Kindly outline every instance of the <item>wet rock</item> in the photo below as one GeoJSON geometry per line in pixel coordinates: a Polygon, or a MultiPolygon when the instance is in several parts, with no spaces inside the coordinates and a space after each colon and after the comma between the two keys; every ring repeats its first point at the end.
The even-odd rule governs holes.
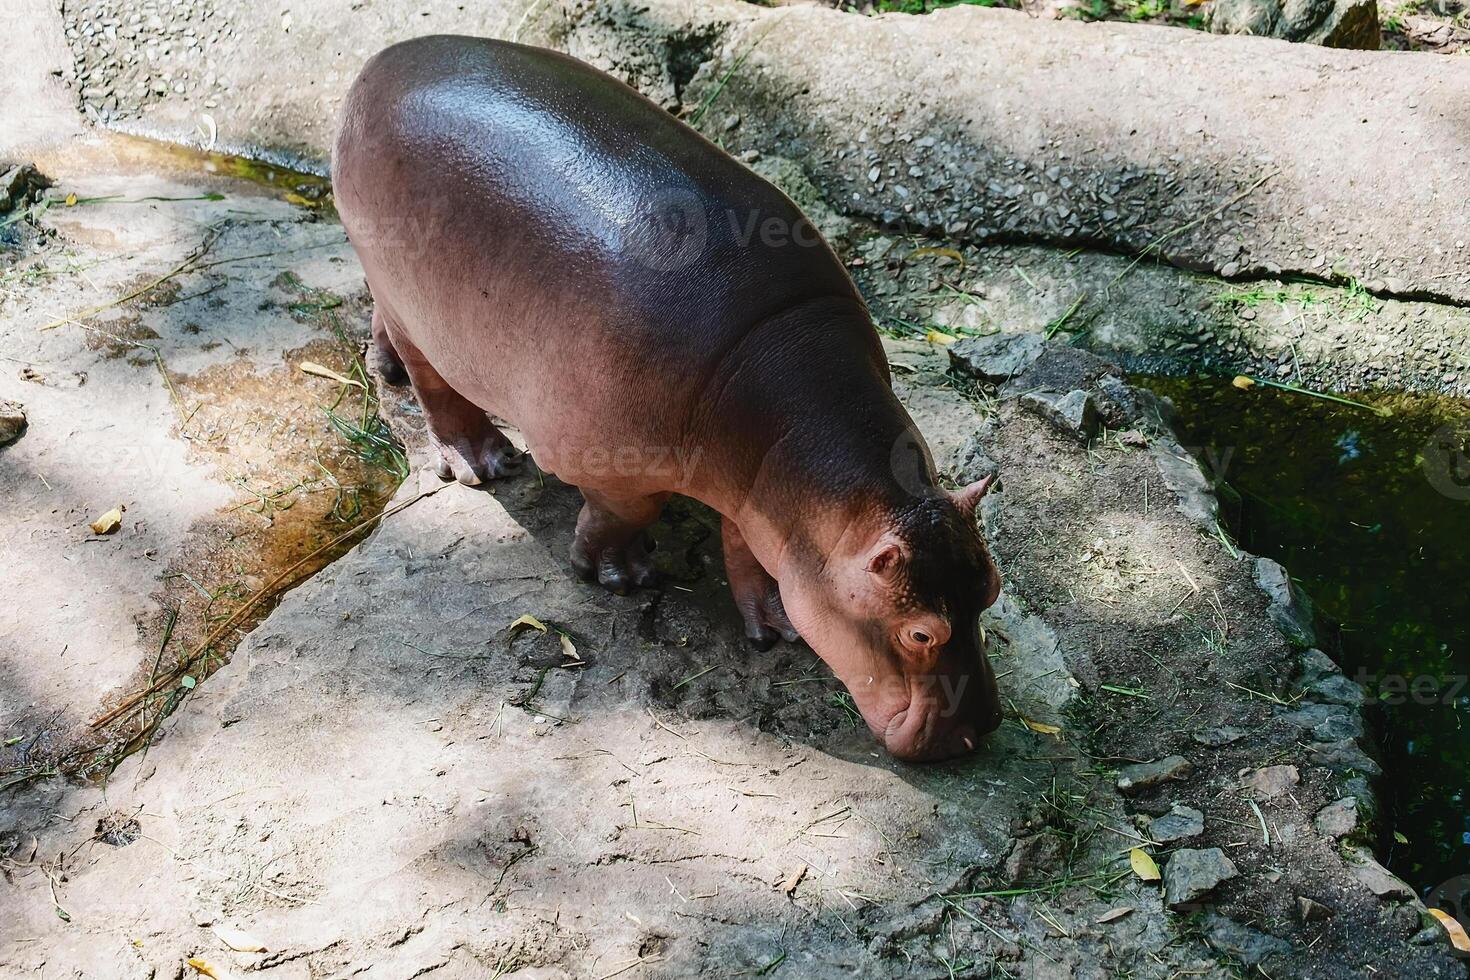
{"type": "Polygon", "coordinates": [[[0,446],[7,445],[19,438],[27,425],[27,416],[21,403],[0,399],[0,446]]]}
{"type": "Polygon", "coordinates": [[[1349,863],[1349,869],[1355,878],[1379,898],[1394,901],[1409,901],[1416,896],[1411,887],[1389,872],[1366,850],[1358,848],[1351,855],[1357,863],[1349,863]]]}
{"type": "Polygon", "coordinates": [[[1177,447],[1174,451],[1163,450],[1154,453],[1155,463],[1166,486],[1175,493],[1178,499],[1176,508],[1192,521],[1212,530],[1218,525],[1218,499],[1209,480],[1193,457],[1177,447]]]}
{"type": "Polygon", "coordinates": [[[1307,704],[1293,710],[1280,712],[1278,716],[1287,722],[1311,731],[1314,740],[1320,742],[1336,742],[1361,738],[1364,733],[1362,718],[1356,710],[1340,704],[1307,704]]]}
{"type": "Polygon", "coordinates": [[[1117,782],[1117,788],[1124,793],[1133,793],[1148,789],[1169,781],[1178,781],[1187,778],[1194,770],[1193,764],[1183,756],[1172,755],[1156,761],[1126,766],[1120,772],[1117,782]]]}
{"type": "Polygon", "coordinates": [[[1380,47],[1378,14],[1375,0],[1216,0],[1210,12],[1209,27],[1215,33],[1276,37],[1292,41],[1315,43],[1330,47],[1376,50],[1380,47]]]}
{"type": "Polygon", "coordinates": [[[962,339],[952,344],[947,348],[951,364],[956,371],[993,383],[1002,383],[1020,374],[1032,365],[1041,354],[1045,346],[1043,337],[1037,333],[1005,333],[984,337],[962,339]]]}
{"type": "Polygon", "coordinates": [[[1192,733],[1192,739],[1199,744],[1209,747],[1221,747],[1237,741],[1246,734],[1245,730],[1230,726],[1215,726],[1192,733]]]}
{"type": "Polygon", "coordinates": [[[1313,823],[1320,833],[1335,838],[1347,836],[1357,829],[1359,822],[1357,798],[1349,796],[1338,800],[1322,808],[1315,817],[1313,823]]]}
{"type": "Polygon", "coordinates": [[[1166,904],[1171,910],[1180,911],[1194,904],[1221,883],[1237,876],[1239,871],[1221,849],[1216,848],[1200,849],[1179,849],[1170,858],[1162,874],[1166,904]]]}
{"type": "Polygon", "coordinates": [[[1309,757],[1314,764],[1331,769],[1336,772],[1357,772],[1374,779],[1382,775],[1382,769],[1378,762],[1366,754],[1355,741],[1345,740],[1340,742],[1320,743],[1311,747],[1309,751],[1309,757]]]}
{"type": "Polygon", "coordinates": [[[1311,647],[1315,645],[1315,632],[1313,622],[1313,611],[1310,600],[1295,587],[1285,569],[1279,563],[1263,557],[1256,560],[1255,581],[1268,598],[1268,616],[1290,642],[1300,647],[1311,647]]]}
{"type": "Polygon", "coordinates": [[[1281,795],[1300,783],[1299,769],[1292,765],[1279,765],[1261,768],[1250,773],[1242,782],[1243,788],[1247,789],[1256,800],[1269,800],[1281,795]]]}
{"type": "Polygon", "coordinates": [[[1063,433],[1083,441],[1090,439],[1097,434],[1100,422],[1100,413],[1096,399],[1090,392],[1079,389],[1075,389],[1065,394],[1041,391],[1024,393],[1019,399],[1021,404],[1046,420],[1063,433]]]}
{"type": "Polygon", "coordinates": [[[1303,687],[1307,687],[1326,677],[1340,673],[1338,666],[1331,658],[1320,650],[1315,648],[1309,648],[1302,652],[1299,659],[1301,674],[1299,682],[1303,687]]]}
{"type": "Polygon", "coordinates": [[[1335,673],[1318,679],[1306,688],[1306,693],[1317,700],[1333,704],[1356,708],[1366,703],[1367,698],[1361,686],[1341,673],[1335,673]]]}
{"type": "Polygon", "coordinates": [[[1310,923],[1324,921],[1335,915],[1334,910],[1306,896],[1298,896],[1296,904],[1299,919],[1304,923],[1310,923]]]}
{"type": "Polygon", "coordinates": [[[1148,830],[1149,836],[1158,843],[1169,843],[1197,836],[1204,831],[1204,816],[1201,811],[1186,806],[1175,804],[1168,814],[1155,818],[1149,823],[1148,830]]]}
{"type": "Polygon", "coordinates": [[[1204,934],[1211,945],[1221,952],[1232,957],[1248,967],[1254,967],[1274,955],[1290,953],[1291,943],[1244,925],[1222,915],[1213,913],[1205,917],[1203,924],[1204,934]]]}

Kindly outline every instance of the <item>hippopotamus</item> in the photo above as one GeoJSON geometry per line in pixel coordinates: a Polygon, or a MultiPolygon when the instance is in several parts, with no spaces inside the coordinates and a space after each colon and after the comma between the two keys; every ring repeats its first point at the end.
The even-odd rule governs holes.
{"type": "Polygon", "coordinates": [[[683,122],[621,82],[567,55],[505,41],[432,35],[393,45],[367,61],[345,99],[332,162],[335,205],[363,267],[373,303],[372,333],[379,369],[409,382],[422,409],[440,477],[471,484],[513,473],[523,458],[495,421],[516,427],[537,467],[582,492],[569,561],[579,574],[619,593],[654,584],[646,531],[674,492],[696,499],[719,514],[727,580],[748,637],[759,646],[804,640],[844,684],[874,735],[900,760],[930,760],[965,754],[1001,722],[1000,704],[978,617],[1002,587],[975,513],[989,481],[942,490],[929,451],[891,385],[888,362],[864,301],[836,254],[792,200],[683,122]]]}

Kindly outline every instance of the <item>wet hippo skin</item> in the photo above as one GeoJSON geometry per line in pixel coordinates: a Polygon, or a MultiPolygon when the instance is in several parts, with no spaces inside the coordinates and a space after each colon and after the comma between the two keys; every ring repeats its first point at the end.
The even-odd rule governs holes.
{"type": "Polygon", "coordinates": [[[891,389],[887,363],[864,303],[834,253],[789,198],[625,84],[567,56],[529,46],[439,35],[397,44],[369,60],[347,96],[333,158],[334,193],[344,225],[363,264],[374,301],[373,333],[380,367],[411,382],[425,415],[442,476],[471,484],[506,474],[521,462],[491,415],[518,426],[538,467],[579,488],[585,498],[570,555],[577,572],[620,592],[654,581],[644,534],[672,492],[699,499],[722,515],[725,560],[734,599],[753,642],[804,639],[846,685],[874,734],[898,757],[917,760],[963,754],[1001,720],[994,675],[982,648],[977,618],[1001,587],[974,515],[988,480],[952,493],[939,488],[924,440],[891,389]]]}

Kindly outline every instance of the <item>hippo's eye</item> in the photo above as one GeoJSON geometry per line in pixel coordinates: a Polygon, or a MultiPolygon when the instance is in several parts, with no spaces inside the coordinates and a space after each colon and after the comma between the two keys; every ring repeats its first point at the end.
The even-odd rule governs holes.
{"type": "Polygon", "coordinates": [[[912,638],[914,642],[921,645],[925,645],[929,643],[931,639],[927,633],[916,629],[912,634],[912,638]]]}

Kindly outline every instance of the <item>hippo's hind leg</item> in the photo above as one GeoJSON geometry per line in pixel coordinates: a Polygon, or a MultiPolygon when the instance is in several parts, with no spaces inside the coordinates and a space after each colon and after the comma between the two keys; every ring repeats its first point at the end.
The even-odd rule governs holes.
{"type": "Polygon", "coordinates": [[[373,363],[378,374],[389,384],[396,387],[405,385],[410,381],[402,359],[395,348],[387,330],[386,316],[380,307],[375,306],[372,319],[373,363]]]}
{"type": "Polygon", "coordinates": [[[571,561],[578,574],[588,580],[594,580],[615,593],[625,594],[633,588],[651,586],[656,580],[644,530],[656,521],[669,495],[665,493],[636,496],[622,496],[583,488],[584,504],[578,517],[570,554],[571,561]]]}
{"type": "Polygon", "coordinates": [[[721,521],[725,566],[732,594],[745,626],[745,635],[758,650],[767,650],[780,638],[795,643],[800,637],[784,611],[777,583],[751,552],[737,525],[727,517],[721,521]]]}
{"type": "MultiPolygon", "coordinates": [[[[474,486],[485,480],[510,475],[518,471],[523,457],[484,411],[453,389],[390,319],[382,317],[385,332],[406,373],[425,417],[431,442],[436,452],[435,469],[441,479],[454,479],[463,484],[474,486]]],[[[375,312],[374,327],[376,334],[380,316],[375,312]]]]}

